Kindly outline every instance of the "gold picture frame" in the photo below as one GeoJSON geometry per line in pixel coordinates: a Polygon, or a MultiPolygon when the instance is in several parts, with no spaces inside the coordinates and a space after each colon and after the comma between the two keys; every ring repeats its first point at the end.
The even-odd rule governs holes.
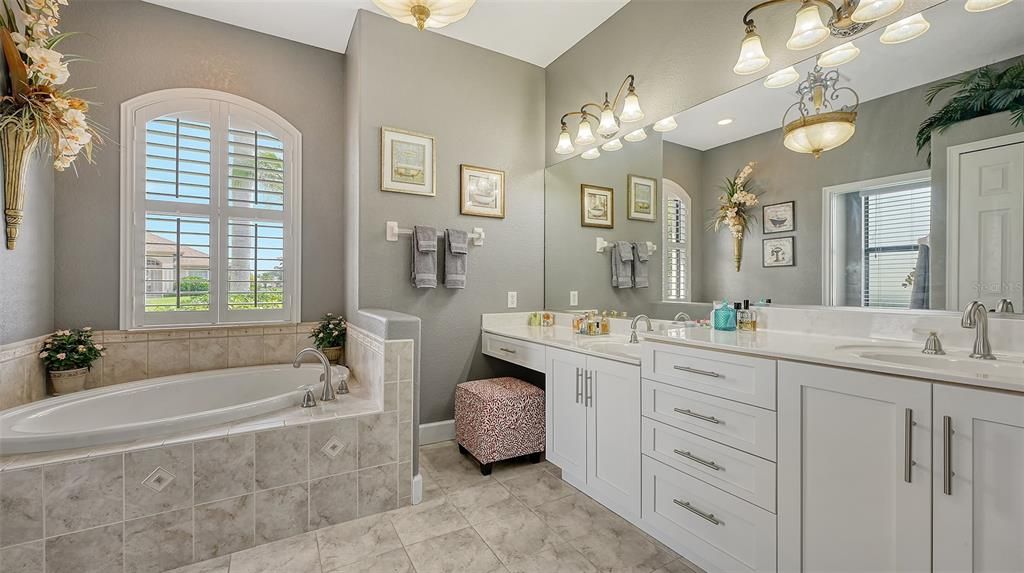
{"type": "Polygon", "coordinates": [[[401,193],[431,197],[436,196],[436,151],[435,140],[432,136],[390,127],[381,127],[381,191],[401,193]]]}
{"type": "Polygon", "coordinates": [[[608,228],[614,228],[614,190],[610,188],[586,184],[581,184],[581,198],[580,202],[581,216],[581,226],[585,227],[608,228]]]}
{"type": "Polygon", "coordinates": [[[656,222],[658,206],[658,181],[654,178],[639,175],[629,174],[627,178],[627,219],[649,222],[656,222]]]}
{"type": "Polygon", "coordinates": [[[460,213],[464,215],[498,218],[505,218],[505,171],[464,164],[460,164],[460,213]]]}

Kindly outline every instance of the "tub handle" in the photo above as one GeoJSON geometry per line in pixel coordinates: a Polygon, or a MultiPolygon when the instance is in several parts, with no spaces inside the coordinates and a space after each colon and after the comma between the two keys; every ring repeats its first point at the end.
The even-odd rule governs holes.
{"type": "Polygon", "coordinates": [[[314,394],[311,389],[307,389],[304,394],[301,405],[302,408],[308,408],[315,407],[317,404],[314,394]]]}

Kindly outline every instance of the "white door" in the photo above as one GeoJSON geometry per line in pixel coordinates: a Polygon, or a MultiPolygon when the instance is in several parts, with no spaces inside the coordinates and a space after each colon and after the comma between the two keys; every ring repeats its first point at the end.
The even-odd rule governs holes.
{"type": "Polygon", "coordinates": [[[1024,278],[1024,142],[959,154],[959,206],[958,210],[959,232],[957,291],[958,297],[955,308],[962,309],[972,300],[979,300],[992,309],[1000,298],[1011,299],[1018,310],[1024,308],[1024,295],[1020,287],[1024,278]]]}
{"type": "Polygon", "coordinates": [[[1016,572],[1024,571],[1024,396],[988,391],[936,385],[934,389],[934,533],[934,571],[1016,572]]]}
{"type": "Polygon", "coordinates": [[[926,571],[930,568],[931,422],[931,383],[802,364],[779,362],[779,428],[778,479],[779,571],[926,571]]]}
{"type": "Polygon", "coordinates": [[[561,468],[568,482],[585,480],[587,467],[587,409],[584,404],[584,375],[586,368],[586,359],[584,355],[568,351],[549,348],[546,351],[546,456],[553,463],[561,468]]]}
{"type": "Polygon", "coordinates": [[[640,405],[641,387],[639,367],[605,359],[590,357],[587,361],[589,383],[586,392],[588,437],[587,478],[588,494],[627,519],[638,520],[640,513],[640,405]]]}

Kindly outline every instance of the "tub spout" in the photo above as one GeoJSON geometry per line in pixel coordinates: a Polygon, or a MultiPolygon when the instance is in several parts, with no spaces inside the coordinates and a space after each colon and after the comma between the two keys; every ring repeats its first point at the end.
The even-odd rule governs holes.
{"type": "Polygon", "coordinates": [[[331,401],[336,399],[334,388],[332,384],[332,374],[330,362],[322,352],[314,348],[304,348],[298,352],[293,362],[293,367],[298,369],[301,365],[301,359],[304,354],[313,354],[319,359],[324,368],[324,372],[319,379],[323,382],[323,387],[320,399],[322,401],[331,401]]]}

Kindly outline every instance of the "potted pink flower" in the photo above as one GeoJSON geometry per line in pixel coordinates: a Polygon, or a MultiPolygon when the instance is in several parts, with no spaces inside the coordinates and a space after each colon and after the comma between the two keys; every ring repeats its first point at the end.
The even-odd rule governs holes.
{"type": "Polygon", "coordinates": [[[84,388],[86,377],[94,361],[105,354],[103,345],[94,343],[90,326],[79,329],[59,330],[45,340],[39,356],[45,363],[56,394],[64,394],[78,391],[84,388]]]}

